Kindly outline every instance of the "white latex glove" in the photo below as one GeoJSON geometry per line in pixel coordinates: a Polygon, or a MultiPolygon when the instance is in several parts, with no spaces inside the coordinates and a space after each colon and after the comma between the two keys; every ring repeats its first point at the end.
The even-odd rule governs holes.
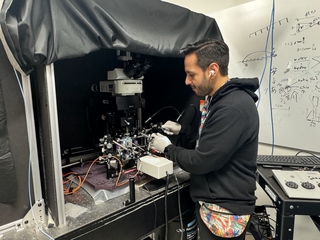
{"type": "Polygon", "coordinates": [[[159,133],[153,133],[151,136],[153,137],[152,144],[151,142],[151,147],[159,152],[163,153],[165,148],[166,147],[171,144],[171,141],[165,136],[159,133]]]}
{"type": "Polygon", "coordinates": [[[168,120],[165,124],[164,123],[161,127],[165,133],[169,135],[174,135],[172,134],[178,135],[181,129],[181,125],[179,123],[175,122],[169,120],[169,122],[168,120]]]}

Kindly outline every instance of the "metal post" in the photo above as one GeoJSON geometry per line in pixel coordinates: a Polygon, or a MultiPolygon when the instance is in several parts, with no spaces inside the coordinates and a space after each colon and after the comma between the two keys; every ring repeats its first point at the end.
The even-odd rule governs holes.
{"type": "Polygon", "coordinates": [[[58,117],[57,108],[56,91],[54,70],[54,66],[55,65],[51,64],[46,66],[45,72],[45,76],[47,84],[46,83],[48,98],[48,105],[50,121],[50,130],[52,149],[53,165],[53,169],[56,181],[55,182],[55,186],[56,194],[55,192],[56,200],[56,204],[59,215],[58,216],[58,222],[60,226],[66,224],[64,201],[63,187],[62,180],[62,172],[61,168],[62,164],[61,162],[60,141],[59,134],[58,117]]]}

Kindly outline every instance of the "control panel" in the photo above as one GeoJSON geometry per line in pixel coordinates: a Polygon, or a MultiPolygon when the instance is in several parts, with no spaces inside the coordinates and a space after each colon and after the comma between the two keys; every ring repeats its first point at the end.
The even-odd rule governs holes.
{"type": "Polygon", "coordinates": [[[274,169],[272,171],[274,176],[278,183],[284,191],[289,198],[317,199],[320,199],[320,173],[317,171],[300,171],[296,170],[294,171],[290,171],[274,169]]]}

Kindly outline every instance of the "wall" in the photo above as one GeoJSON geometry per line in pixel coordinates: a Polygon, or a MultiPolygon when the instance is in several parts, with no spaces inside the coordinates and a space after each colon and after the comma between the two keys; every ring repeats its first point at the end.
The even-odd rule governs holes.
{"type": "Polygon", "coordinates": [[[167,2],[187,8],[195,12],[206,14],[222,10],[239,5],[249,2],[253,1],[255,0],[226,0],[222,1],[216,0],[196,0],[198,1],[190,0],[165,0],[163,1],[167,2]]]}
{"type": "MultiPolygon", "coordinates": [[[[231,8],[243,4],[250,2],[256,2],[260,1],[265,4],[266,0],[255,0],[247,1],[249,0],[237,1],[222,1],[202,0],[196,3],[191,0],[184,1],[180,0],[168,0],[167,2],[188,8],[193,11],[201,13],[208,15],[212,17],[216,12],[218,16],[219,11],[225,10],[223,11],[228,14],[228,8],[231,8]]],[[[302,151],[305,149],[299,149],[288,147],[274,146],[274,148],[271,144],[265,143],[259,143],[259,154],[264,154],[269,155],[273,153],[275,155],[294,155],[300,151],[302,151]]],[[[225,18],[228,19],[228,18],[225,14],[225,18]]],[[[317,141],[314,138],[313,141],[317,141]]],[[[319,152],[313,152],[317,154],[319,152]]],[[[217,24],[219,25],[219,20],[217,24]]],[[[229,40],[225,39],[227,43],[227,41],[229,40]]],[[[221,25],[224,23],[220,23],[221,25]]],[[[271,13],[271,8],[270,11],[271,13]]],[[[222,33],[223,35],[223,30],[222,33]]]]}

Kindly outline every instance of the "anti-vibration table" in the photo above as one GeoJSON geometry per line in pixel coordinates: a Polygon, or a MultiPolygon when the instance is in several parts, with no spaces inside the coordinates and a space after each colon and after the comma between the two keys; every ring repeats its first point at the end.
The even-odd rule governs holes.
{"type": "MultiPolygon", "coordinates": [[[[167,195],[164,186],[154,191],[148,191],[141,186],[136,186],[135,196],[136,200],[135,202],[126,206],[123,203],[131,197],[129,192],[99,204],[92,202],[84,190],[79,191],[73,201],[66,197],[66,202],[70,202],[88,208],[88,211],[75,218],[67,217],[67,225],[50,228],[44,228],[45,232],[53,238],[51,239],[66,240],[75,239],[79,240],[94,239],[117,239],[134,240],[143,239],[152,233],[157,229],[163,228],[167,222],[179,219],[179,206],[182,214],[187,213],[190,209],[194,209],[194,204],[191,200],[189,192],[189,174],[183,171],[178,171],[176,174],[180,189],[173,175],[170,175],[167,195]]],[[[14,231],[4,234],[1,240],[14,239],[39,239],[47,240],[50,238],[41,233],[36,227],[31,226],[20,231],[14,231]]]]}

